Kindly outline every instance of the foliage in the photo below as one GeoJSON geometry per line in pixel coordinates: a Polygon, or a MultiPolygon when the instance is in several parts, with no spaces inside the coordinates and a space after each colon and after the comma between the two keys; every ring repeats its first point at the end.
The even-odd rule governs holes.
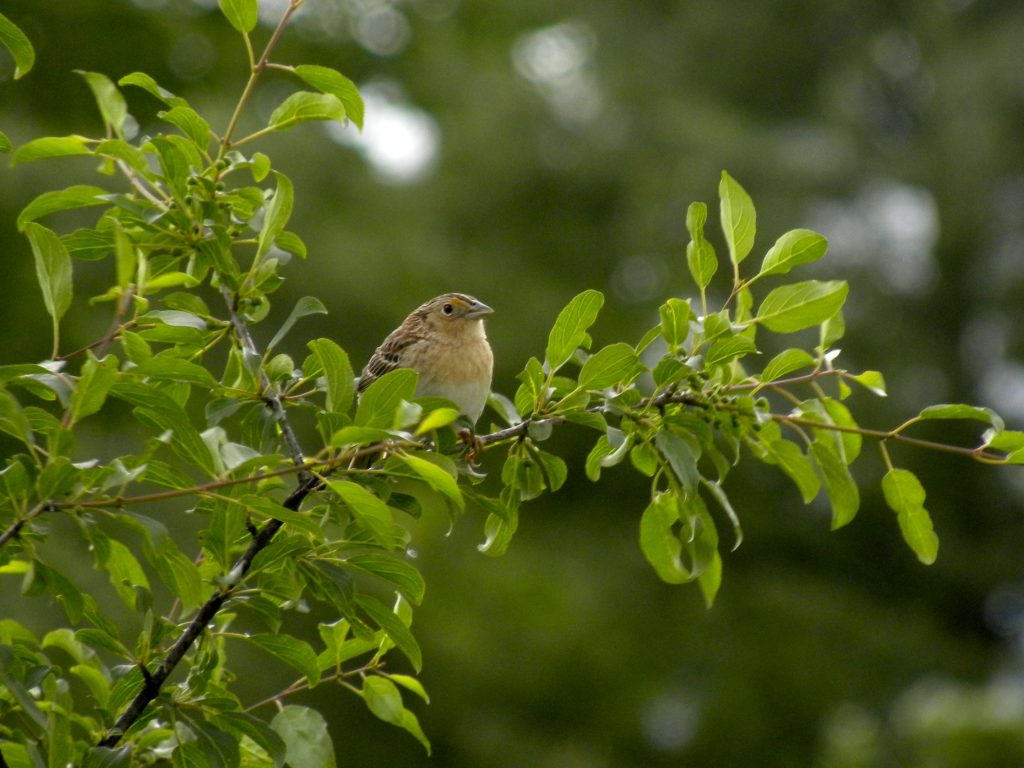
{"type": "MultiPolygon", "coordinates": [[[[334,749],[320,713],[285,701],[297,692],[333,682],[363,699],[371,713],[430,745],[407,701],[427,696],[418,679],[395,668],[419,672],[423,658],[410,624],[426,584],[404,554],[412,521],[426,505],[444,504],[454,517],[469,506],[486,512],[484,552],[499,556],[515,536],[521,502],[560,489],[570,473],[563,459],[541,447],[558,425],[575,425],[598,433],[584,471],[595,482],[605,469],[627,462],[650,481],[650,498],[639,518],[639,545],[657,574],[668,583],[697,582],[709,606],[720,587],[723,563],[718,529],[725,521],[737,546],[743,531],[722,484],[746,453],[788,475],[805,503],[825,494],[837,529],[853,520],[860,494],[849,469],[868,438],[878,441],[887,470],[880,483],[905,540],[922,562],[934,562],[938,548],[921,485],[910,471],[893,467],[885,444],[904,442],[998,464],[1024,462],[1024,434],[1008,431],[989,409],[963,405],[933,405],[890,431],[862,429],[848,406],[855,385],[884,396],[882,374],[836,367],[847,284],[837,279],[776,284],[758,299],[754,290],[823,257],[826,239],[809,229],[785,232],[766,252],[756,273],[743,268],[755,245],[756,215],[752,199],[725,173],[719,189],[721,223],[732,272],[725,300],[711,311],[719,259],[704,230],[709,210],[700,202],[689,207],[686,262],[700,299],[667,298],[659,322],[634,345],[618,340],[595,349],[591,333],[605,300],[595,289],[579,293],[555,319],[542,357],[529,358],[512,399],[495,393],[490,404],[509,426],[477,437],[481,450],[506,452],[499,477],[481,477],[453,439],[451,403],[415,397],[416,375],[403,369],[380,378],[356,402],[349,356],[329,338],[308,341],[309,356],[300,362],[272,351],[303,317],[326,311],[313,296],[301,300],[264,350],[257,349],[249,327],[265,319],[284,266],[307,253],[300,236],[286,229],[296,200],[292,184],[264,154],[239,150],[267,135],[312,120],[362,121],[362,102],[352,83],[337,71],[315,65],[287,66],[270,58],[300,0],[291,1],[260,56],[250,40],[257,21],[256,0],[220,0],[221,11],[245,43],[251,74],[225,130],[218,135],[204,116],[142,72],[119,78],[81,71],[107,128],[104,137],[41,137],[13,151],[14,164],[78,155],[97,161],[103,185],[78,185],[42,194],[26,206],[16,221],[29,242],[53,335],[51,360],[0,367],[0,428],[17,447],[4,461],[0,572],[22,575],[25,598],[48,595],[59,600],[68,622],[39,638],[13,620],[0,621],[0,761],[12,766],[104,765],[333,766],[334,749]],[[60,322],[73,302],[75,261],[109,261],[110,288],[90,302],[114,307],[110,331],[82,350],[62,351],[60,322]],[[52,519],[59,515],[81,536],[110,582],[110,596],[95,596],[46,550],[52,519]],[[264,701],[243,703],[232,691],[237,654],[246,646],[297,672],[297,681],[264,701]],[[235,138],[257,83],[267,70],[280,70],[314,89],[287,96],[261,128],[235,138]],[[92,456],[82,444],[79,424],[106,410],[133,414],[118,456],[92,456]],[[966,448],[912,437],[909,428],[930,419],[971,419],[987,426],[979,446],[966,448]],[[162,104],[166,132],[133,138],[123,88],[139,89],[162,104]],[[295,636],[296,615],[315,603],[337,618],[320,624],[317,647],[295,636]],[[94,225],[59,234],[39,221],[85,207],[98,210],[94,225]],[[758,367],[759,334],[804,334],[811,342],[788,347],[758,367]],[[169,505],[200,520],[195,541],[186,541],[163,516],[169,505]],[[282,705],[272,720],[255,715],[274,702],[282,705]]],[[[0,37],[24,74],[32,65],[31,45],[1,16],[0,37]]]]}

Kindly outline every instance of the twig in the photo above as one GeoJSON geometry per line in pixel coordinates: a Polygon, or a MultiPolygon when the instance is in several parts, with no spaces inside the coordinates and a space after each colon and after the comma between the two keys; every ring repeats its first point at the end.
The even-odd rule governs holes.
{"type": "Polygon", "coordinates": [[[39,516],[52,507],[52,504],[45,502],[37,505],[31,510],[23,516],[15,520],[0,536],[0,549],[9,541],[17,537],[25,526],[33,519],[39,516]]]}
{"type": "MultiPolygon", "coordinates": [[[[226,583],[219,587],[201,607],[182,633],[170,647],[155,671],[145,676],[143,687],[122,713],[99,745],[109,747],[116,745],[149,704],[157,697],[166,681],[247,575],[256,556],[268,546],[283,525],[282,521],[272,518],[256,531],[248,547],[229,572],[226,583]]],[[[296,512],[307,496],[320,485],[320,478],[307,472],[301,448],[289,422],[279,394],[261,368],[259,373],[266,403],[273,413],[298,473],[298,485],[281,505],[296,512]]],[[[250,360],[260,360],[260,355],[246,323],[238,312],[235,299],[225,287],[223,293],[237,337],[243,349],[243,356],[250,360]]]]}
{"type": "MultiPolygon", "coordinates": [[[[188,651],[213,620],[247,575],[256,556],[269,545],[275,535],[285,523],[271,518],[255,535],[244,553],[234,565],[229,575],[230,583],[222,586],[204,603],[179,637],[171,646],[156,670],[151,673],[140,691],[132,700],[103,739],[98,744],[102,747],[114,747],[121,739],[127,730],[141,715],[150,702],[158,695],[164,684],[188,651]]],[[[308,475],[283,503],[286,508],[296,512],[305,499],[318,483],[316,479],[308,475]]]]}
{"type": "MultiPolygon", "coordinates": [[[[305,463],[300,445],[287,417],[281,396],[262,368],[259,371],[260,383],[264,398],[280,429],[290,456],[296,466],[303,467],[305,463]]],[[[223,287],[222,292],[229,311],[232,323],[243,349],[243,357],[246,361],[253,360],[260,360],[261,356],[256,346],[248,327],[238,311],[236,300],[227,287],[223,287]]],[[[300,482],[306,479],[304,472],[299,473],[300,482]]]]}

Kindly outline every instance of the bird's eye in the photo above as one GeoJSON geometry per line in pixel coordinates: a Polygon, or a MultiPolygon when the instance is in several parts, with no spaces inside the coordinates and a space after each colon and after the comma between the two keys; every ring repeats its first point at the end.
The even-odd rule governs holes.
{"type": "Polygon", "coordinates": [[[453,305],[450,303],[445,303],[442,308],[442,312],[446,315],[450,315],[453,313],[454,309],[453,305]]]}

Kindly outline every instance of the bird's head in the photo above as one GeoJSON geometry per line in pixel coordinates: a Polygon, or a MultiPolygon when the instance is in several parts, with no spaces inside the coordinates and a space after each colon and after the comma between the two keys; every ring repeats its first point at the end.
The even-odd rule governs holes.
{"type": "Polygon", "coordinates": [[[475,329],[482,328],[482,319],[493,312],[492,308],[472,296],[459,293],[446,293],[423,304],[416,312],[421,318],[423,322],[443,333],[460,333],[471,328],[475,329]]]}

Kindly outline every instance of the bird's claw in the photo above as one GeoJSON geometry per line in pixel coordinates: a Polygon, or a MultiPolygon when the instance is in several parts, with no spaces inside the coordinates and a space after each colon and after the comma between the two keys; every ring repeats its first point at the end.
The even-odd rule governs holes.
{"type": "Polygon", "coordinates": [[[465,458],[467,465],[470,469],[475,469],[478,465],[477,459],[482,452],[484,447],[483,440],[470,429],[462,429],[458,431],[458,438],[465,444],[466,448],[465,458]]]}

